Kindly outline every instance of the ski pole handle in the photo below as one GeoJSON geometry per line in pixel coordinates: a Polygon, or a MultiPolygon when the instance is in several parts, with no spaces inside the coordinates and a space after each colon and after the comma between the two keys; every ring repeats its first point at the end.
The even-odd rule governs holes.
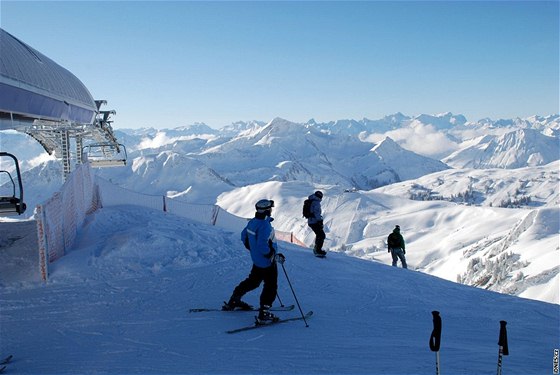
{"type": "Polygon", "coordinates": [[[507,322],[502,320],[501,322],[500,320],[500,329],[498,345],[499,345],[499,349],[497,369],[497,375],[501,375],[502,373],[502,356],[505,355],[509,355],[509,352],[507,338],[507,331],[506,326],[507,322]]]}
{"type": "Polygon", "coordinates": [[[433,319],[433,330],[430,337],[429,344],[430,350],[436,353],[436,375],[440,375],[439,353],[441,338],[442,321],[438,311],[432,311],[433,319]]]}
{"type": "Polygon", "coordinates": [[[509,355],[508,343],[507,334],[507,330],[506,328],[507,322],[502,320],[501,322],[500,320],[500,331],[498,345],[502,347],[503,349],[503,355],[509,355]]]}
{"type": "Polygon", "coordinates": [[[429,345],[431,351],[438,352],[440,348],[441,336],[442,325],[442,321],[438,311],[432,311],[433,319],[433,327],[434,327],[430,338],[429,345]]]}

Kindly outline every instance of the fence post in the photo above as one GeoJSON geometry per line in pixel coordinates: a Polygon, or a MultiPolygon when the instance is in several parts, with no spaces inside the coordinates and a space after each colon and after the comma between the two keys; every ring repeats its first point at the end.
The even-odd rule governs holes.
{"type": "Polygon", "coordinates": [[[48,278],[48,249],[47,232],[45,226],[45,219],[44,210],[42,205],[37,205],[36,209],[37,217],[37,230],[38,240],[39,262],[39,267],[41,279],[46,282],[48,278]]]}

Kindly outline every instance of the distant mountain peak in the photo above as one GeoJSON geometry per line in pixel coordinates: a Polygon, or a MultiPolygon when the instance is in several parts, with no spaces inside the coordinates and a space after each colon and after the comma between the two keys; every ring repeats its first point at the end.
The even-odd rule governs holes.
{"type": "Polygon", "coordinates": [[[383,117],[383,120],[388,121],[395,123],[399,123],[405,120],[407,120],[411,118],[405,115],[400,112],[397,112],[397,113],[383,117]]]}
{"type": "Polygon", "coordinates": [[[310,125],[312,126],[317,125],[317,123],[315,119],[313,118],[309,119],[306,123],[306,125],[310,125]]]}
{"type": "Polygon", "coordinates": [[[446,112],[444,113],[434,115],[422,114],[415,117],[415,121],[416,120],[426,125],[431,125],[440,130],[449,129],[453,127],[463,125],[467,123],[467,119],[462,115],[454,115],[450,112],[446,112]]]}
{"type": "Polygon", "coordinates": [[[531,166],[544,165],[559,159],[558,139],[554,137],[548,136],[543,134],[537,130],[526,128],[517,128],[499,136],[491,135],[483,137],[476,144],[458,151],[447,157],[444,161],[456,168],[502,168],[511,169],[531,166]]]}
{"type": "Polygon", "coordinates": [[[202,122],[195,122],[195,123],[187,125],[176,127],[172,129],[176,131],[181,131],[193,133],[198,132],[198,134],[212,134],[216,132],[217,131],[213,129],[204,123],[202,122]]]}
{"type": "Polygon", "coordinates": [[[401,146],[388,136],[386,136],[383,140],[374,146],[371,151],[374,152],[378,153],[391,152],[399,152],[403,150],[404,150],[401,146]]]}
{"type": "Polygon", "coordinates": [[[262,131],[271,134],[286,134],[295,131],[300,131],[307,126],[304,124],[292,122],[288,120],[279,117],[275,117],[266,127],[264,127],[262,131]]]}

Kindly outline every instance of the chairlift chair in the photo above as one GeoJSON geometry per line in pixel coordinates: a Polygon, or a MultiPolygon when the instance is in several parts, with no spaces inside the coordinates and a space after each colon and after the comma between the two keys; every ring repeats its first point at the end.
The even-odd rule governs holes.
{"type": "Polygon", "coordinates": [[[108,167],[125,166],[127,161],[127,155],[125,146],[123,144],[115,143],[97,143],[84,146],[83,149],[83,156],[84,160],[90,163],[91,167],[108,167]]]}
{"type": "Polygon", "coordinates": [[[8,179],[6,184],[11,184],[11,195],[3,195],[4,193],[0,193],[0,215],[18,214],[20,215],[24,213],[26,209],[26,205],[23,201],[23,187],[21,175],[17,158],[12,154],[5,152],[0,152],[0,158],[5,157],[11,158],[13,160],[15,167],[15,171],[17,175],[17,185],[20,193],[16,196],[16,183],[10,173],[6,170],[0,170],[0,175],[7,175],[8,179]]]}

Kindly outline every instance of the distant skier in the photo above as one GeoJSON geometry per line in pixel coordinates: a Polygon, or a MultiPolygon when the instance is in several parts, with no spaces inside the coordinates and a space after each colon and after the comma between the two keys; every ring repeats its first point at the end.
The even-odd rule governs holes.
{"type": "Polygon", "coordinates": [[[270,223],[274,220],[271,216],[271,211],[274,206],[274,201],[266,199],[262,199],[257,202],[255,206],[256,210],[255,217],[251,219],[241,233],[241,239],[245,246],[250,252],[253,263],[251,271],[248,277],[235,288],[228,302],[223,307],[224,310],[232,310],[236,309],[247,310],[253,308],[248,304],[240,299],[246,293],[259,287],[262,282],[264,282],[263,288],[260,297],[260,307],[258,317],[258,321],[275,321],[279,319],[273,314],[269,310],[277,295],[277,281],[278,271],[276,262],[283,263],[285,259],[282,253],[277,253],[277,246],[274,229],[270,223]]]}
{"type": "Polygon", "coordinates": [[[326,256],[326,251],[322,249],[326,236],[324,230],[321,202],[323,197],[323,193],[321,191],[317,191],[308,197],[311,203],[309,208],[310,214],[308,218],[308,226],[312,229],[316,236],[313,251],[315,256],[322,257],[326,256]]]}
{"type": "Polygon", "coordinates": [[[400,226],[396,225],[392,233],[388,237],[387,241],[388,247],[388,252],[390,252],[392,256],[393,261],[392,262],[392,266],[397,266],[398,259],[400,259],[403,268],[407,269],[407,264],[405,256],[406,252],[405,247],[405,242],[403,237],[400,232],[400,226]]]}

